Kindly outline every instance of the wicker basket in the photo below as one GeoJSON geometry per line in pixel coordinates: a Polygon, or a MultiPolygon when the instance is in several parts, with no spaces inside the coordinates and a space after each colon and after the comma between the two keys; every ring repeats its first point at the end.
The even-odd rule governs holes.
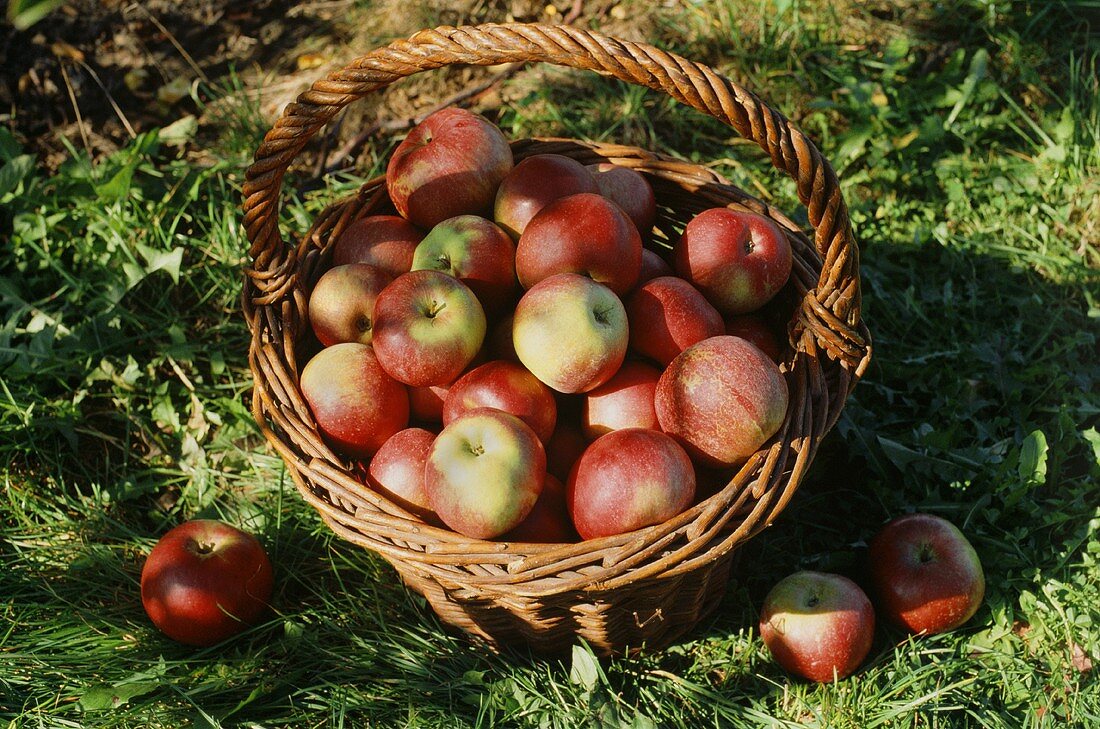
{"type": "Polygon", "coordinates": [[[556,654],[582,639],[601,655],[662,648],[686,633],[715,607],[725,591],[734,549],[773,521],[792,497],[825,433],[831,428],[870,357],[869,335],[861,322],[857,250],[835,173],[812,143],[775,110],[709,68],[643,44],[617,40],[570,27],[510,24],[428,30],[367,54],[315,84],[285,109],[258,149],[245,186],[244,219],[254,264],[247,272],[243,306],[251,331],[250,363],[254,376],[253,412],[266,437],[283,458],[302,496],[338,535],[384,556],[410,587],[425,596],[441,619],[497,646],[526,644],[538,654],[556,654]],[[725,123],[767,151],[774,165],[794,178],[815,234],[812,242],[785,215],[736,188],[710,170],[631,147],[560,140],[526,139],[512,144],[516,159],[545,151],[568,155],[586,164],[604,160],[639,170],[653,184],[660,206],[655,242],[667,244],[695,213],[717,205],[748,209],[774,218],[792,242],[795,266],[786,292],[793,304],[788,330],[791,348],[782,367],[792,396],[782,429],[717,493],[666,523],[621,535],[574,544],[538,545],[473,540],[426,524],[364,486],[348,463],[327,448],[300,393],[298,379],[308,340],[305,312],[308,292],[326,264],[329,244],[356,218],[391,210],[382,179],[368,181],[356,196],[330,204],[296,246],[285,243],[277,227],[281,182],[290,163],[314,133],[350,102],[406,76],[452,64],[492,65],[513,62],[545,62],[593,71],[660,91],[725,123]]]}

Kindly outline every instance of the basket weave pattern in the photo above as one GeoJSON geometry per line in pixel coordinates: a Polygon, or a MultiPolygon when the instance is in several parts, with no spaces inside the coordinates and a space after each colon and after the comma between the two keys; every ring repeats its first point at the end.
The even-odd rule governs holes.
{"type": "Polygon", "coordinates": [[[860,317],[858,254],[836,176],[814,145],[779,113],[711,69],[654,48],[568,27],[511,24],[429,30],[369,53],[315,84],[285,109],[257,151],[245,183],[244,222],[253,263],[247,271],[242,305],[251,330],[250,363],[255,379],[252,410],[265,436],[284,460],[300,492],[337,535],[383,555],[411,588],[424,595],[442,620],[498,645],[526,643],[539,653],[558,653],[583,637],[598,653],[617,654],[643,647],[660,648],[681,637],[713,609],[724,592],[735,548],[770,523],[789,502],[825,433],[831,428],[870,357],[870,339],[860,317]],[[568,155],[585,164],[607,161],[639,170],[653,186],[660,206],[655,243],[669,245],[694,214],[711,207],[728,206],[768,215],[786,232],[795,254],[789,290],[796,304],[788,329],[793,352],[781,366],[791,394],[786,419],[777,435],[749,459],[720,492],[665,523],[626,534],[573,544],[537,545],[474,540],[424,523],[363,485],[352,466],[331,451],[321,438],[297,383],[305,354],[307,294],[327,264],[329,246],[350,223],[363,216],[393,211],[380,178],[366,183],[356,195],[328,206],[295,246],[284,241],[277,225],[282,178],[307,141],[345,105],[402,77],[452,64],[492,65],[513,62],[545,62],[594,71],[657,90],[724,122],[768,152],[774,165],[792,176],[814,232],[812,241],[782,213],[743,192],[709,170],[632,147],[561,140],[520,140],[512,144],[515,159],[548,152],[568,155]]]}

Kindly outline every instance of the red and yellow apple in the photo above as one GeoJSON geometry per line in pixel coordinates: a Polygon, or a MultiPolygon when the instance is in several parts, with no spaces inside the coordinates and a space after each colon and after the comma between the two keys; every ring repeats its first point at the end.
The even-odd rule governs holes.
{"type": "Polygon", "coordinates": [[[625,301],[630,330],[630,347],[635,351],[666,366],[688,346],[723,333],[724,327],[721,315],[689,282],[673,276],[652,279],[633,291],[625,301]]]}
{"type": "Polygon", "coordinates": [[[358,263],[332,267],[322,275],[315,285],[308,302],[308,315],[311,326],[319,342],[324,346],[345,342],[371,343],[373,330],[373,308],[378,295],[393,277],[372,265],[358,263]]]}
{"type": "Polygon", "coordinates": [[[452,384],[446,398],[442,414],[444,425],[448,425],[466,412],[480,408],[492,408],[513,414],[529,425],[544,444],[551,438],[556,422],[556,401],[553,392],[522,365],[511,361],[495,360],[479,366],[469,371],[452,384]]]}
{"type": "Polygon", "coordinates": [[[502,311],[513,302],[513,296],[516,290],[515,257],[515,246],[510,237],[491,221],[476,215],[461,215],[442,221],[432,228],[416,249],[411,270],[435,270],[452,275],[464,283],[474,292],[487,314],[502,311]]]}
{"type": "Polygon", "coordinates": [[[494,221],[515,239],[519,238],[530,220],[548,203],[559,198],[579,193],[598,193],[599,189],[590,172],[581,164],[571,158],[555,154],[539,154],[522,159],[501,182],[494,203],[494,221]]]}
{"type": "Polygon", "coordinates": [[[373,456],[368,467],[369,485],[394,503],[412,514],[427,519],[433,515],[424,482],[425,463],[436,435],[430,431],[420,428],[407,428],[392,435],[373,456]]]}
{"type": "Polygon", "coordinates": [[[582,429],[588,439],[593,440],[610,431],[631,428],[660,429],[654,406],[655,391],[661,372],[647,363],[636,361],[626,361],[608,381],[585,394],[582,416],[582,429]]]}

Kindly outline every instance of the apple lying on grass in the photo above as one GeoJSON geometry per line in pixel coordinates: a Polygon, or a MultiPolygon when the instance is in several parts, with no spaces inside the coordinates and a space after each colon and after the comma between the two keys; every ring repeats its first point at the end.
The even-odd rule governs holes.
{"type": "Polygon", "coordinates": [[[406,427],[409,415],[409,406],[406,388],[383,369],[371,346],[357,343],[341,343],[322,349],[304,367],[300,379],[302,393],[312,412],[321,433],[329,444],[341,454],[355,458],[367,458],[377,451],[394,433],[406,427]]]}
{"type": "Polygon", "coordinates": [[[425,485],[432,508],[448,527],[470,538],[491,539],[500,536],[520,524],[534,507],[543,486],[546,474],[544,449],[534,431],[516,416],[497,410],[483,408],[465,413],[446,426],[433,442],[425,467],[425,485]]]}
{"type": "Polygon", "coordinates": [[[980,607],[985,594],[985,578],[978,555],[963,533],[952,523],[938,516],[918,513],[900,517],[887,523],[870,542],[868,553],[874,590],[880,610],[891,622],[913,633],[932,634],[948,631],[965,624],[980,607]]]}
{"type": "Polygon", "coordinates": [[[437,271],[419,270],[400,275],[380,293],[375,304],[373,346],[384,369],[399,381],[412,386],[444,385],[454,380],[470,363],[479,352],[486,332],[486,318],[481,305],[469,287],[454,277],[437,271]]]}
{"type": "Polygon", "coordinates": [[[775,585],[765,598],[760,619],[760,633],[765,644],[777,662],[787,671],[813,681],[824,683],[843,678],[855,671],[869,652],[874,638],[875,616],[871,603],[859,586],[844,576],[812,571],[803,571],[788,576],[775,585]]]}
{"type": "Polygon", "coordinates": [[[465,214],[488,213],[501,182],[513,168],[513,157],[507,140],[500,129],[483,117],[458,107],[448,107],[433,113],[412,129],[395,150],[387,166],[386,185],[390,197],[399,214],[418,226],[427,229],[451,217],[465,214]]]}
{"type": "Polygon", "coordinates": [[[606,382],[619,368],[624,358],[628,341],[628,327],[626,313],[621,301],[609,288],[579,274],[563,273],[542,280],[523,295],[516,307],[513,326],[513,341],[519,361],[540,380],[558,392],[567,393],[586,392],[606,382]]]}
{"type": "Polygon", "coordinates": [[[155,626],[175,641],[195,646],[211,646],[239,633],[258,621],[267,609],[273,586],[272,566],[261,544],[254,536],[228,524],[214,520],[193,520],[181,524],[168,531],[156,544],[146,559],[141,573],[140,586],[143,607],[155,626]]]}

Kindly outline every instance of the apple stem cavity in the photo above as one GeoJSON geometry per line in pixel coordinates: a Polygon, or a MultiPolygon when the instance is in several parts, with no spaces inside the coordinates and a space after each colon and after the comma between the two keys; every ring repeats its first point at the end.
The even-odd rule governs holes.
{"type": "Polygon", "coordinates": [[[441,302],[432,300],[430,304],[425,311],[425,315],[430,319],[434,319],[442,310],[446,308],[446,302],[441,302]]]}
{"type": "Polygon", "coordinates": [[[935,560],[935,554],[930,544],[922,544],[918,551],[918,558],[921,564],[927,564],[935,560]]]}

